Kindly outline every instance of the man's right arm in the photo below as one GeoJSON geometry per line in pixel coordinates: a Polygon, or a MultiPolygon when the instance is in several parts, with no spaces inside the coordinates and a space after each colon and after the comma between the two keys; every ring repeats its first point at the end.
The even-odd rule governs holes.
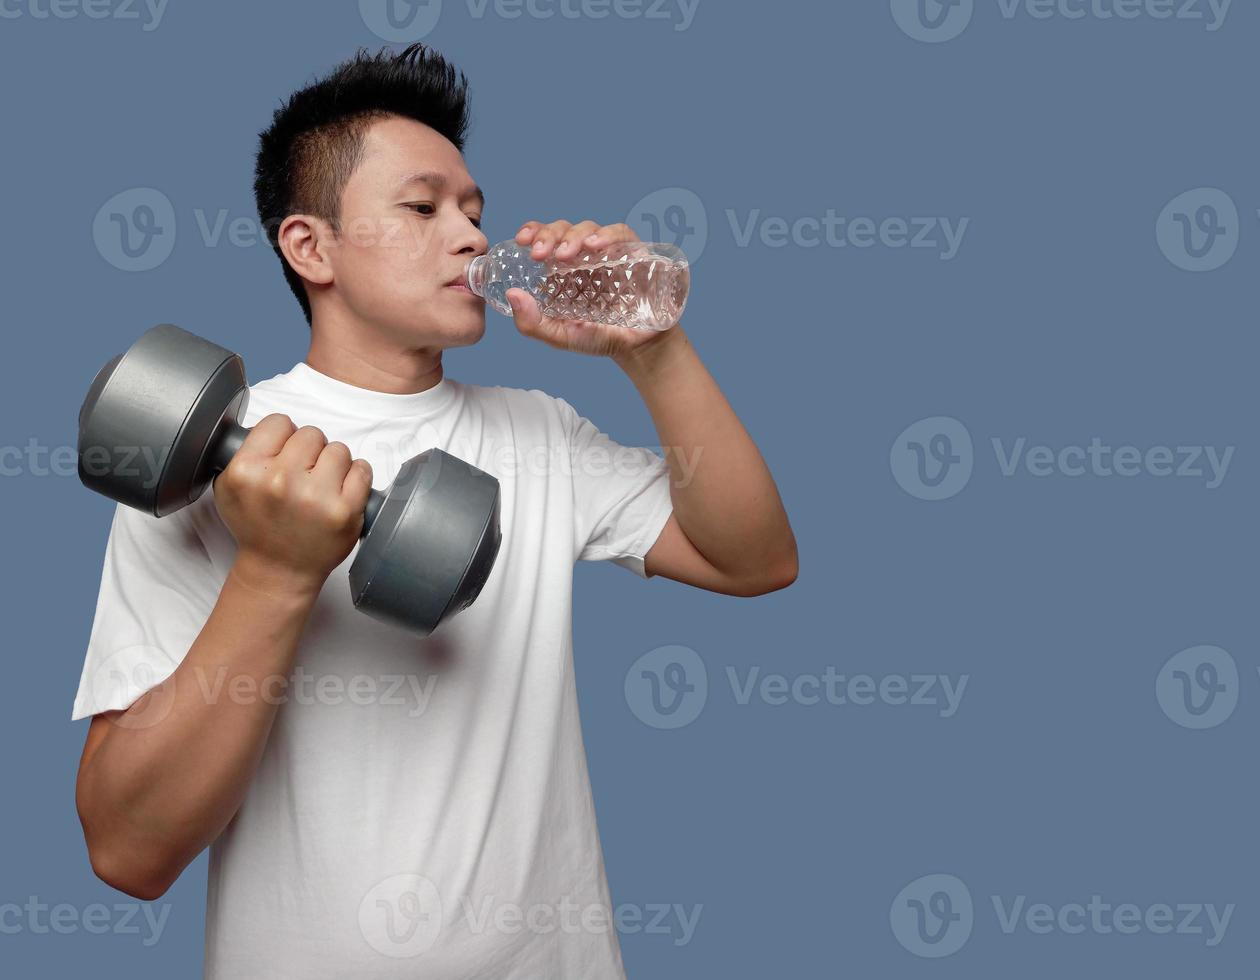
{"type": "Polygon", "coordinates": [[[102,712],[92,718],[79,769],[75,800],[94,871],[111,886],[144,901],[162,895],[197,854],[220,835],[240,807],[260,760],[295,658],[298,641],[324,581],[357,543],[371,481],[371,469],[363,460],[352,463],[348,448],[311,428],[296,429],[285,416],[274,415],[260,421],[214,486],[219,512],[237,540],[237,556],[203,628],[174,672],[125,710],[102,712]]]}

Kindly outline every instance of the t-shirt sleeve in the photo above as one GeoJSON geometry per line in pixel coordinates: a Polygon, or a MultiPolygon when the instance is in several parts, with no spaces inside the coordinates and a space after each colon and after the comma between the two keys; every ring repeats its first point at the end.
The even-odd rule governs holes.
{"type": "Polygon", "coordinates": [[[224,580],[214,567],[194,525],[190,507],[160,518],[117,504],[108,538],[95,612],[71,720],[78,720],[103,711],[125,709],[172,674],[199,634],[216,603],[224,580]]]}
{"type": "Polygon", "coordinates": [[[624,446],[609,437],[560,398],[568,433],[574,496],[576,539],[580,547],[578,560],[598,561],[609,560],[645,578],[644,558],[658,538],[673,511],[668,463],[651,449],[624,446]]]}

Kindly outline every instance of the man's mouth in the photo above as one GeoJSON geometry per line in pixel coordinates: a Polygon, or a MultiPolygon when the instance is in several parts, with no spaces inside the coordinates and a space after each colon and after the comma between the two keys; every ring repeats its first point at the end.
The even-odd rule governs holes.
{"type": "Polygon", "coordinates": [[[467,285],[466,278],[466,272],[458,276],[445,284],[445,288],[452,288],[461,291],[470,295],[474,295],[467,285]]]}

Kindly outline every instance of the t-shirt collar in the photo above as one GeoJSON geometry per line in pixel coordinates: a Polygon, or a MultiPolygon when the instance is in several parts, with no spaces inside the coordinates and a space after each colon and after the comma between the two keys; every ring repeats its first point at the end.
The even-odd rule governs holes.
{"type": "Polygon", "coordinates": [[[444,375],[437,384],[425,390],[412,393],[391,393],[362,388],[321,373],[304,361],[299,361],[288,374],[296,385],[328,404],[330,408],[377,418],[412,416],[430,416],[440,413],[449,405],[454,396],[455,383],[444,375]]]}

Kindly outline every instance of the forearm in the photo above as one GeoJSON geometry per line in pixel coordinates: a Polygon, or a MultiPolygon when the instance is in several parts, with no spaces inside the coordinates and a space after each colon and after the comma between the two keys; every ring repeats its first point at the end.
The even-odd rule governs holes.
{"type": "Polygon", "coordinates": [[[614,360],[625,370],[649,409],[671,473],[671,496],[678,524],[694,546],[713,566],[730,575],[756,578],[772,570],[794,574],[797,561],[796,543],[778,490],[762,455],[701,360],[680,324],[656,341],[614,360]]]}
{"type": "Polygon", "coordinates": [[[78,806],[94,864],[110,868],[118,881],[160,894],[198,854],[222,832],[239,808],[259,763],[293,663],[297,642],[317,595],[301,595],[275,590],[239,560],[226,580],[218,600],[196,641],[171,677],[145,695],[115,720],[90,758],[85,757],[79,781],[78,806]]]}

